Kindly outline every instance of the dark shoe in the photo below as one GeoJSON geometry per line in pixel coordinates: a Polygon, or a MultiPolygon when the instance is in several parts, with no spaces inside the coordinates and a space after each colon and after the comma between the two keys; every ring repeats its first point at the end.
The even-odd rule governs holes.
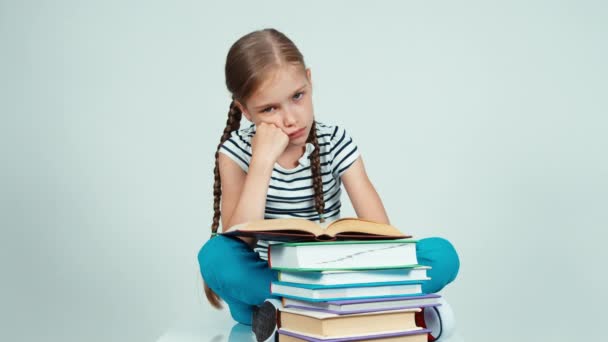
{"type": "Polygon", "coordinates": [[[278,334],[276,334],[277,326],[277,307],[270,301],[265,301],[262,305],[253,309],[252,324],[252,330],[255,335],[257,342],[276,341],[278,334]]]}

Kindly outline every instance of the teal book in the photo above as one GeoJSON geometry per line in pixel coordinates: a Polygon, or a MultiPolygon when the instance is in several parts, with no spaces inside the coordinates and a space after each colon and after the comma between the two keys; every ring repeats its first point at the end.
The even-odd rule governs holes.
{"type": "Polygon", "coordinates": [[[372,283],[397,281],[428,280],[427,271],[431,268],[428,266],[413,266],[415,267],[398,268],[359,270],[336,270],[314,271],[287,271],[283,270],[278,272],[278,281],[307,284],[330,285],[361,283],[372,283]]]}
{"type": "Polygon", "coordinates": [[[393,282],[379,283],[372,283],[341,285],[315,285],[290,283],[275,281],[271,283],[271,293],[281,297],[311,301],[326,301],[375,298],[394,297],[422,295],[422,281],[393,282]]]}
{"type": "Polygon", "coordinates": [[[410,239],[399,239],[395,240],[340,241],[318,242],[283,243],[269,246],[268,255],[269,266],[273,269],[285,271],[314,271],[337,270],[362,270],[418,267],[416,252],[416,240],[410,239]]]}

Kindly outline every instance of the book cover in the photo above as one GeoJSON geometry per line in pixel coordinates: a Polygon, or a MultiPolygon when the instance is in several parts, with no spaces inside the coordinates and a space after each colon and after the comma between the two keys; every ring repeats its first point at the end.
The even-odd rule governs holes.
{"type": "Polygon", "coordinates": [[[427,335],[431,330],[422,328],[411,330],[386,333],[382,333],[370,335],[356,336],[336,338],[317,338],[280,328],[278,331],[280,342],[302,341],[315,342],[338,342],[357,341],[361,342],[392,338],[391,341],[400,342],[427,342],[428,338],[427,335]]]}
{"type": "Polygon", "coordinates": [[[271,291],[272,294],[284,297],[309,301],[321,301],[370,298],[392,297],[403,296],[417,295],[422,293],[422,287],[421,283],[407,283],[357,284],[360,286],[337,286],[333,285],[327,286],[311,285],[275,282],[271,282],[271,291]]]}
{"type": "Polygon", "coordinates": [[[382,269],[391,268],[404,268],[418,266],[416,252],[416,239],[400,239],[398,240],[316,242],[294,243],[285,243],[268,246],[269,266],[274,269],[290,271],[297,269],[303,271],[342,270],[382,269]]]}
{"type": "Polygon", "coordinates": [[[280,327],[287,330],[318,338],[339,337],[348,337],[414,329],[417,329],[414,313],[422,311],[418,308],[402,310],[384,311],[356,314],[342,315],[291,308],[282,308],[279,314],[280,327]]]}
{"type": "Polygon", "coordinates": [[[328,285],[337,284],[363,283],[374,282],[404,281],[415,280],[427,280],[431,279],[427,275],[428,266],[412,266],[414,267],[383,269],[355,270],[336,270],[314,271],[303,271],[299,269],[296,271],[290,271],[282,270],[278,272],[278,280],[286,282],[328,285]]]}
{"type": "Polygon", "coordinates": [[[313,302],[288,298],[282,298],[282,303],[285,308],[297,308],[312,311],[316,311],[341,315],[392,310],[397,310],[428,307],[441,305],[439,303],[440,295],[434,294],[421,294],[417,296],[399,297],[393,297],[366,299],[351,300],[329,301],[313,302]]]}

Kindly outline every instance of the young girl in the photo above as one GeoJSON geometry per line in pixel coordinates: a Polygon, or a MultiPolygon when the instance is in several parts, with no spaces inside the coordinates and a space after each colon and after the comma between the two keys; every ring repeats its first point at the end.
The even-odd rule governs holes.
{"type": "MultiPolygon", "coordinates": [[[[207,298],[214,307],[221,308],[220,297],[228,304],[232,318],[243,324],[252,324],[259,342],[272,336],[278,300],[273,300],[269,290],[271,281],[276,279],[276,272],[268,268],[266,250],[270,242],[216,235],[221,220],[222,231],[236,224],[256,219],[294,217],[320,222],[339,219],[341,204],[341,184],[345,188],[358,217],[385,223],[389,221],[381,200],[367,176],[361,155],[355,143],[343,127],[316,122],[313,111],[311,70],[306,66],[302,55],[290,39],[273,28],[248,33],[236,41],[229,50],[225,67],[226,85],[232,96],[227,122],[216,153],[212,237],[200,250],[198,258],[207,298]],[[242,116],[252,123],[249,127],[239,129],[242,116]]],[[[455,279],[459,266],[458,256],[450,243],[442,238],[420,239],[417,245],[417,256],[420,264],[432,266],[428,273],[432,279],[423,285],[424,293],[435,293],[455,279]]]]}

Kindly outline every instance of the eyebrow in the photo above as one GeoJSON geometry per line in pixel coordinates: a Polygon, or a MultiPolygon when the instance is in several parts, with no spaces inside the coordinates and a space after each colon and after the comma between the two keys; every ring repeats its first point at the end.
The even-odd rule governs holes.
{"type": "MultiPolygon", "coordinates": [[[[275,104],[276,103],[269,103],[268,104],[260,105],[253,108],[256,110],[263,109],[275,104]]],[[[304,84],[293,92],[293,93],[298,92],[306,88],[307,84],[304,84]]]]}

